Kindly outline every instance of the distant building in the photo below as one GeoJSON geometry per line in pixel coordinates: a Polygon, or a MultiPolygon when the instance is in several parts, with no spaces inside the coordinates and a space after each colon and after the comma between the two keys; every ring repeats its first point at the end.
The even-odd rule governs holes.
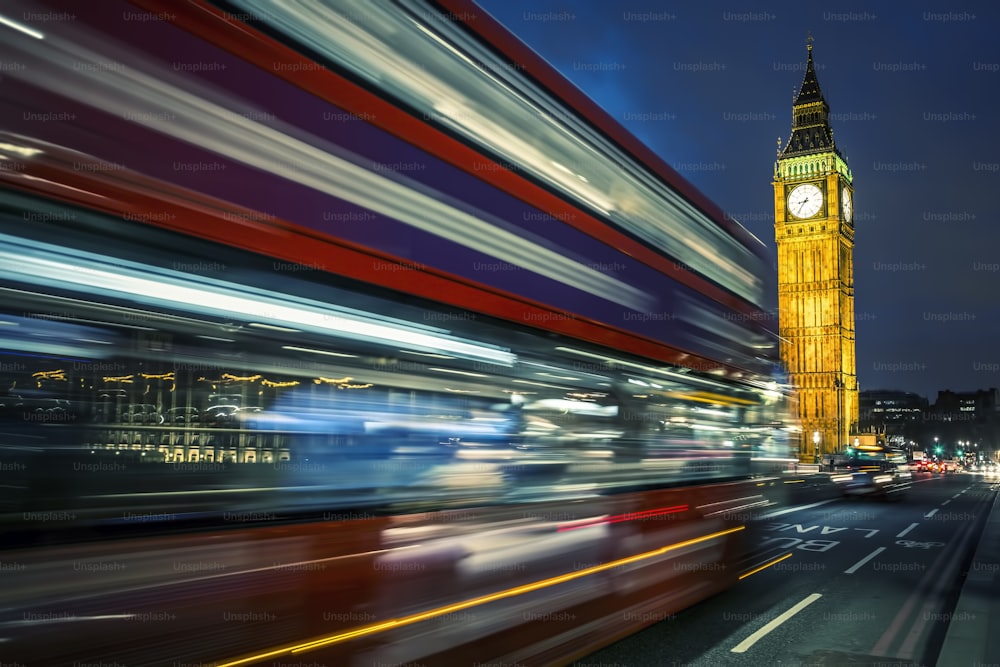
{"type": "Polygon", "coordinates": [[[980,422],[992,420],[1000,416],[1000,391],[994,387],[989,389],[966,392],[954,392],[950,390],[939,391],[937,399],[931,411],[931,419],[938,422],[980,422]]]}
{"type": "Polygon", "coordinates": [[[893,390],[867,390],[859,393],[859,422],[861,431],[880,430],[904,423],[916,423],[924,419],[929,409],[928,399],[915,393],[893,390]]]}
{"type": "Polygon", "coordinates": [[[990,389],[960,392],[948,390],[939,391],[936,402],[925,411],[923,422],[909,431],[911,439],[936,452],[939,448],[941,456],[960,456],[959,452],[976,457],[995,459],[1000,451],[1000,393],[995,387],[990,389]]]}

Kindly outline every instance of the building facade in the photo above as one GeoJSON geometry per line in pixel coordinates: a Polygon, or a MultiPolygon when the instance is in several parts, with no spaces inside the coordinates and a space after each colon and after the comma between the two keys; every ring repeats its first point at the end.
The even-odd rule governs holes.
{"type": "Polygon", "coordinates": [[[965,422],[970,421],[981,422],[994,420],[1000,417],[1000,392],[995,388],[965,392],[956,392],[949,390],[940,390],[933,407],[933,412],[938,422],[965,422]]]}
{"type": "Polygon", "coordinates": [[[895,390],[868,390],[859,393],[859,431],[882,431],[902,434],[908,425],[917,424],[924,420],[929,409],[928,399],[915,393],[895,390]]]}
{"type": "Polygon", "coordinates": [[[1000,448],[1000,393],[995,387],[990,389],[959,392],[944,390],[939,391],[935,402],[926,413],[924,427],[919,437],[933,453],[948,457],[997,460],[997,455],[1000,448]]]}
{"type": "Polygon", "coordinates": [[[782,149],[780,138],[773,179],[778,270],[778,303],[782,358],[799,393],[799,416],[803,432],[798,454],[805,462],[846,449],[858,421],[858,388],[856,371],[853,262],[854,233],[853,218],[853,175],[835,142],[829,120],[830,112],[817,80],[810,39],[806,69],[800,89],[793,103],[791,137],[782,149]]]}

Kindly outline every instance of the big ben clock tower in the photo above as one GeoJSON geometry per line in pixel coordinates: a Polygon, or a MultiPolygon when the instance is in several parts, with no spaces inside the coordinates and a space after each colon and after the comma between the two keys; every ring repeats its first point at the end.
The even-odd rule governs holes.
{"type": "Polygon", "coordinates": [[[799,448],[800,461],[809,462],[824,455],[843,450],[858,419],[858,389],[856,372],[853,263],[854,230],[852,173],[834,142],[828,108],[815,73],[810,36],[807,63],[802,85],[793,103],[792,135],[782,150],[780,143],[774,170],[775,229],[778,257],[778,298],[781,357],[798,392],[802,439],[799,448]]]}

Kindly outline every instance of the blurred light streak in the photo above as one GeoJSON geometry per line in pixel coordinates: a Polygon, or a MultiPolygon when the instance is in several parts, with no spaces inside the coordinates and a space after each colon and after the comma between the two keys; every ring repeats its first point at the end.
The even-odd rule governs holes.
{"type": "Polygon", "coordinates": [[[441,359],[454,359],[455,357],[435,353],[431,353],[421,352],[409,350],[399,350],[399,352],[413,355],[422,356],[441,359]]]}
{"type": "MultiPolygon", "coordinates": [[[[579,199],[648,243],[755,303],[763,297],[763,285],[750,268],[757,258],[689,202],[668,187],[621,148],[585,124],[561,102],[525,78],[510,74],[508,64],[443,15],[412,9],[405,17],[366,1],[342,1],[336,9],[293,2],[273,2],[263,21],[314,51],[324,55],[368,81],[390,91],[438,123],[472,140],[570,197],[579,199]]],[[[252,10],[253,3],[237,0],[237,5],[252,10]]]]}
{"type": "Polygon", "coordinates": [[[292,328],[260,323],[252,322],[247,325],[255,328],[259,328],[277,331],[291,333],[301,333],[299,330],[292,328]]]}
{"type": "Polygon", "coordinates": [[[341,642],[394,629],[496,601],[543,589],[604,571],[656,557],[685,547],[715,539],[744,530],[744,525],[676,543],[613,561],[479,597],[440,607],[427,611],[358,628],[315,640],[260,653],[231,661],[217,663],[216,667],[235,667],[282,655],[303,653],[341,642]]]}
{"type": "Polygon", "coordinates": [[[109,614],[105,615],[85,616],[58,616],[53,618],[31,619],[16,621],[8,621],[2,623],[6,626],[22,626],[39,625],[88,621],[103,620],[130,620],[136,617],[136,614],[109,614]]]}
{"type": "Polygon", "coordinates": [[[462,371],[460,370],[434,367],[432,368],[428,368],[428,370],[445,373],[459,374],[460,375],[475,377],[490,377],[485,374],[467,371],[462,371]]]}
{"type": "Polygon", "coordinates": [[[742,580],[774,565],[788,558],[792,557],[793,554],[790,552],[761,566],[739,576],[739,580],[742,580]]]}
{"type": "Polygon", "coordinates": [[[557,532],[563,532],[601,525],[625,522],[630,521],[637,521],[660,516],[688,511],[689,505],[679,505],[670,507],[620,514],[598,519],[586,520],[582,522],[576,522],[572,525],[562,526],[557,529],[557,532]]]}
{"type": "Polygon", "coordinates": [[[328,351],[310,348],[306,348],[295,346],[288,346],[286,345],[281,348],[292,351],[297,351],[329,356],[348,358],[356,358],[358,355],[328,351]]]}
{"type": "MultiPolygon", "coordinates": [[[[202,277],[196,280],[183,273],[130,262],[128,266],[107,257],[1,235],[5,250],[0,250],[0,267],[12,278],[32,284],[86,292],[90,294],[104,292],[149,304],[215,316],[224,313],[248,319],[264,319],[293,324],[325,334],[397,345],[401,343],[431,350],[444,350],[466,358],[512,366],[516,356],[505,350],[449,336],[432,334],[433,329],[404,322],[394,323],[389,319],[361,312],[339,312],[328,305],[303,299],[293,300],[289,296],[202,277]]],[[[289,331],[296,330],[254,322],[253,326],[289,331]]]]}
{"type": "Polygon", "coordinates": [[[709,518],[719,516],[732,516],[737,512],[752,510],[758,508],[764,508],[770,506],[775,503],[769,500],[760,500],[762,501],[728,508],[723,510],[719,510],[705,515],[705,518],[709,518]]]}
{"type": "Polygon", "coordinates": [[[0,24],[5,25],[15,30],[39,40],[45,39],[43,34],[21,23],[17,22],[2,15],[0,15],[0,24]]]}
{"type": "Polygon", "coordinates": [[[726,385],[708,379],[686,374],[686,372],[677,372],[663,368],[659,368],[593,353],[582,350],[560,346],[555,348],[558,351],[565,352],[577,355],[597,359],[612,364],[616,364],[624,367],[635,368],[649,372],[680,379],[686,382],[696,382],[709,385],[724,390],[730,390],[726,385]]]}
{"type": "MultiPolygon", "coordinates": [[[[4,142],[0,142],[0,152],[4,152],[23,157],[27,157],[29,158],[42,153],[42,150],[4,142]]],[[[1,156],[6,159],[6,156],[1,156]]]]}
{"type": "Polygon", "coordinates": [[[697,509],[701,509],[725,504],[729,504],[743,500],[752,500],[755,498],[761,498],[764,496],[757,494],[759,495],[749,496],[711,503],[701,505],[697,506],[697,509]]]}
{"type": "Polygon", "coordinates": [[[174,73],[144,54],[113,44],[76,28],[73,41],[53,34],[43,48],[19,39],[5,45],[26,60],[28,75],[16,70],[8,74],[57,93],[199,147],[354,204],[602,298],[639,310],[649,307],[652,297],[626,282],[607,275],[586,264],[502,228],[489,213],[466,206],[416,181],[394,172],[372,172],[369,162],[330,142],[281,121],[258,122],[241,113],[248,103],[174,73]]]}

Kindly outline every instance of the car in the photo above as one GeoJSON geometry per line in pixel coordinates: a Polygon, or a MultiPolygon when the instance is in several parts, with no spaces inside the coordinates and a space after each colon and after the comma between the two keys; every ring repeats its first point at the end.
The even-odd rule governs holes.
{"type": "Polygon", "coordinates": [[[844,496],[851,497],[873,497],[885,499],[900,499],[912,485],[913,472],[903,452],[891,450],[861,452],[850,459],[848,464],[831,476],[831,481],[837,484],[844,496]]]}

